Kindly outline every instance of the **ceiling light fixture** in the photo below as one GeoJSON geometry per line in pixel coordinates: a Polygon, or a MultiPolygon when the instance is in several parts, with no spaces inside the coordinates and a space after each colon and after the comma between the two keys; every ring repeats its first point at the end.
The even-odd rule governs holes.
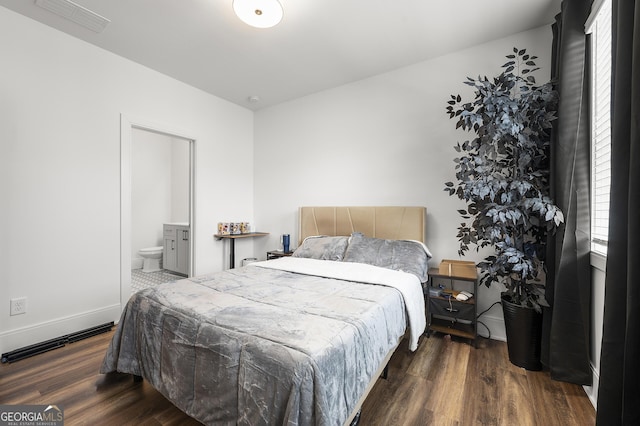
{"type": "Polygon", "coordinates": [[[283,9],[278,0],[233,0],[233,7],[234,11],[240,20],[251,26],[258,28],[269,28],[278,24],[281,20],[283,16],[283,9]]]}

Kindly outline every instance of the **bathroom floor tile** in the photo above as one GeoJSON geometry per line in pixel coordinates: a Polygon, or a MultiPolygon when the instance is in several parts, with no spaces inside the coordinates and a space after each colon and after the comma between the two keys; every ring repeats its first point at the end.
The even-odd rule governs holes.
{"type": "Polygon", "coordinates": [[[132,294],[143,289],[155,286],[160,284],[186,278],[183,276],[177,275],[165,270],[147,273],[142,271],[142,269],[133,269],[131,272],[131,290],[132,294]]]}

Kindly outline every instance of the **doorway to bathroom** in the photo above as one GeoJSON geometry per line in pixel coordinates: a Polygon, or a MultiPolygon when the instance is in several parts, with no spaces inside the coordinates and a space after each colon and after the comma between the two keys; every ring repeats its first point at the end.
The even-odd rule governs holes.
{"type": "Polygon", "coordinates": [[[183,138],[133,127],[132,132],[131,218],[132,268],[131,288],[133,292],[152,286],[182,278],[188,274],[189,246],[189,225],[190,221],[189,202],[190,163],[189,159],[190,141],[183,138]]]}
{"type": "Polygon", "coordinates": [[[193,235],[194,223],[194,179],[195,139],[179,133],[133,121],[121,116],[121,302],[123,307],[133,291],[192,275],[193,271],[194,247],[193,235]],[[168,237],[170,231],[175,234],[168,237]],[[180,252],[178,262],[178,248],[180,252]]]}

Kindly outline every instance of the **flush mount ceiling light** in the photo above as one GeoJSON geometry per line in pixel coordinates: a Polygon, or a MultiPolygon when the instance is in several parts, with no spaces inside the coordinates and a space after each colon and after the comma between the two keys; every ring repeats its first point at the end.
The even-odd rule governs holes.
{"type": "Polygon", "coordinates": [[[278,24],[281,20],[283,16],[283,9],[278,0],[233,0],[233,7],[234,11],[240,20],[251,26],[258,28],[269,28],[278,24]]]}

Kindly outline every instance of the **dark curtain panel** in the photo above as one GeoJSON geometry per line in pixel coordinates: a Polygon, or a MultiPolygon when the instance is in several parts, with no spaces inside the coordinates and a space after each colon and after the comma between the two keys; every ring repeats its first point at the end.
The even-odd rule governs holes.
{"type": "Polygon", "coordinates": [[[590,305],[591,301],[590,250],[590,152],[587,41],[584,31],[584,24],[590,12],[592,1],[574,0],[565,0],[554,25],[553,72],[560,98],[558,116],[551,143],[551,195],[565,215],[565,223],[549,243],[547,285],[544,293],[551,307],[544,311],[544,327],[542,361],[549,368],[552,379],[581,384],[591,384],[592,378],[590,366],[590,305]]]}
{"type": "Polygon", "coordinates": [[[611,155],[612,168],[608,251],[605,286],[605,300],[597,420],[597,425],[640,425],[640,284],[638,272],[633,272],[640,258],[640,2],[628,0],[613,0],[612,28],[612,81],[611,118],[612,122],[611,155]]]}

